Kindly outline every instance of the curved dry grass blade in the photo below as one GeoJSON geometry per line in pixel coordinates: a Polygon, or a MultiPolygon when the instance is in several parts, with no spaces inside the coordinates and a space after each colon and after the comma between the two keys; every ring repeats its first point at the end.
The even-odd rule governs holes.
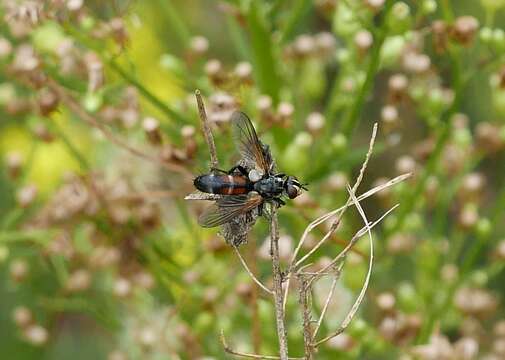
{"type": "Polygon", "coordinates": [[[239,248],[238,250],[237,246],[233,245],[233,248],[237,256],[241,262],[246,271],[250,276],[252,279],[258,286],[271,295],[273,295],[273,291],[271,290],[262,283],[261,282],[252,272],[249,268],[245,260],[240,253],[239,248]]]}
{"type": "Polygon", "coordinates": [[[362,288],[355,302],[347,315],[338,329],[324,338],[314,343],[314,347],[316,347],[336,336],[342,333],[348,326],[352,320],[360,306],[363,300],[370,281],[372,271],[373,263],[374,252],[373,239],[370,226],[365,213],[354,193],[348,184],[348,191],[364,222],[366,226],[370,241],[370,253],[369,264],[367,274],[362,288]]]}

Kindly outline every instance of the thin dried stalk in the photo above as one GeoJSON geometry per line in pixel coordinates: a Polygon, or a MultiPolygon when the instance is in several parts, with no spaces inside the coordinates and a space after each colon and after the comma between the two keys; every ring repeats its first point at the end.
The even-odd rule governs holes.
{"type": "Polygon", "coordinates": [[[311,325],[311,312],[310,299],[311,289],[308,281],[305,275],[299,273],[298,277],[300,282],[299,291],[299,302],[302,313],[303,325],[304,351],[304,355],[305,360],[313,360],[314,351],[314,347],[312,345],[313,340],[312,336],[311,325]]]}
{"type": "Polygon", "coordinates": [[[318,271],[317,275],[320,276],[346,257],[349,252],[356,243],[368,230],[368,228],[372,229],[378,224],[387,216],[399,206],[399,204],[397,204],[391,208],[383,214],[380,218],[373,222],[372,222],[367,226],[362,227],[353,237],[347,246],[327,265],[323,268],[318,271]]]}
{"type": "Polygon", "coordinates": [[[195,95],[197,102],[199,113],[200,121],[201,119],[203,133],[209,149],[211,164],[211,169],[218,169],[219,165],[216,148],[211,130],[208,121],[203,100],[199,89],[195,90],[195,95]]]}
{"type": "Polygon", "coordinates": [[[274,288],[274,298],[276,318],[278,339],[279,339],[279,344],[280,360],[288,360],[288,353],[287,332],[285,327],[284,316],[282,281],[282,275],[280,266],[279,247],[278,241],[279,237],[277,210],[275,206],[272,206],[271,223],[271,235],[270,233],[271,246],[270,253],[272,261],[272,268],[274,288]]]}
{"type": "Polygon", "coordinates": [[[246,271],[250,276],[252,279],[258,286],[271,295],[273,295],[273,291],[271,290],[267,287],[259,280],[257,278],[252,272],[249,268],[245,260],[240,253],[240,252],[237,246],[233,245],[233,248],[236,254],[243,266],[246,271]]]}
{"type": "Polygon", "coordinates": [[[78,101],[74,99],[66,89],[51,79],[48,79],[47,86],[56,93],[64,104],[75,114],[89,125],[97,129],[110,141],[114,144],[124,149],[133,155],[153,162],[165,168],[170,171],[177,172],[185,175],[192,176],[191,172],[184,166],[172,163],[166,162],[160,157],[146,153],[132,146],[122,139],[113,134],[106,126],[99,122],[83,108],[78,101]]]}
{"type": "MultiPolygon", "coordinates": [[[[373,151],[375,140],[377,133],[377,123],[375,123],[373,129],[371,137],[369,144],[369,148],[364,161],[362,165],[358,176],[355,183],[352,188],[355,193],[360,184],[362,180],[370,158],[373,151]]],[[[314,248],[301,259],[296,263],[295,267],[299,265],[322,246],[329,236],[325,236],[314,248]]],[[[352,202],[349,197],[339,217],[332,225],[332,232],[334,232],[341,220],[341,218],[349,206],[352,202]]],[[[302,237],[292,257],[290,267],[293,264],[304,242],[305,242],[306,236],[302,236],[302,237]]]]}
{"type": "MultiPolygon", "coordinates": [[[[316,327],[313,332],[311,342],[315,339],[320,328],[322,324],[322,322],[325,316],[330,302],[333,296],[337,283],[338,282],[340,273],[344,263],[343,261],[336,270],[336,273],[334,278],[329,292],[317,323],[316,327]]],[[[317,273],[314,274],[317,275],[317,273]]]]}
{"type": "Polygon", "coordinates": [[[367,274],[362,288],[355,302],[351,308],[349,312],[342,323],[338,329],[324,338],[314,343],[313,346],[316,347],[336,336],[342,333],[348,326],[352,320],[360,306],[364,298],[366,291],[368,287],[372,271],[373,263],[374,252],[373,239],[370,226],[365,213],[354,193],[353,188],[352,190],[348,184],[348,191],[353,202],[357,208],[365,224],[369,236],[370,244],[370,253],[369,264],[367,274]]]}
{"type": "MultiPolygon", "coordinates": [[[[225,336],[223,331],[221,331],[221,334],[220,339],[223,347],[225,351],[226,352],[233,355],[246,358],[257,359],[273,360],[277,360],[281,359],[279,356],[261,355],[242,352],[237,351],[233,349],[227,344],[225,336]]],[[[288,357],[285,359],[290,360],[305,360],[302,358],[292,357],[288,357]]]]}
{"type": "MultiPolygon", "coordinates": [[[[307,227],[298,244],[292,256],[289,267],[289,274],[293,271],[320,248],[337,228],[345,212],[352,202],[349,198],[339,215],[332,225],[330,232],[326,235],[303,257],[298,261],[295,260],[304,243],[309,233],[313,227],[307,227]]],[[[359,174],[353,187],[353,191],[355,192],[359,186],[363,178],[367,166],[372,153],[377,133],[378,126],[375,122],[373,129],[367,153],[364,161],[361,167],[359,174]]],[[[290,279],[288,278],[284,295],[283,309],[285,309],[290,283],[290,279]]]]}

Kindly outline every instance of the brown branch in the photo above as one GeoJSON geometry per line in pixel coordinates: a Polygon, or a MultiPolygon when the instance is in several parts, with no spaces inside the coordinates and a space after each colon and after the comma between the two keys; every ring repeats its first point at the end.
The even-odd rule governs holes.
{"type": "Polygon", "coordinates": [[[287,334],[285,326],[284,315],[282,281],[282,275],[280,266],[279,249],[279,236],[277,212],[277,208],[272,205],[270,244],[271,246],[270,253],[272,261],[272,268],[274,288],[274,298],[276,318],[278,339],[279,339],[280,360],[288,360],[288,349],[287,334]]]}
{"type": "Polygon", "coordinates": [[[211,164],[211,169],[217,169],[219,166],[216,149],[213,137],[208,121],[203,100],[199,89],[195,90],[195,95],[197,102],[199,112],[199,116],[202,123],[202,128],[204,135],[206,141],[209,149],[211,164]]]}
{"type": "Polygon", "coordinates": [[[97,129],[111,142],[127,151],[131,154],[136,156],[153,162],[165,168],[170,171],[177,172],[186,175],[192,176],[188,169],[185,167],[177,164],[165,162],[161,157],[151,155],[133,147],[124,140],[116,136],[103,124],[95,120],[95,118],[86,111],[74,97],[69,94],[68,90],[53,80],[48,78],[47,86],[58,95],[62,102],[75,114],[89,125],[97,129]]]}

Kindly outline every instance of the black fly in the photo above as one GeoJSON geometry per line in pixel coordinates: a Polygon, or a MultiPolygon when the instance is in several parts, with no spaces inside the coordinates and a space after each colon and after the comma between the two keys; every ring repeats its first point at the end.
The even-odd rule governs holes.
{"type": "MultiPolygon", "coordinates": [[[[257,216],[264,215],[264,204],[268,203],[278,207],[286,204],[283,198],[293,199],[300,195],[302,189],[308,189],[293,176],[275,172],[275,165],[268,146],[264,144],[259,140],[253,125],[247,115],[241,112],[234,112],[231,120],[234,136],[234,140],[242,158],[237,164],[228,171],[212,169],[210,173],[198,176],[194,181],[195,187],[200,191],[221,196],[214,204],[205,210],[198,220],[199,224],[204,227],[213,227],[223,225],[229,226],[228,232],[234,232],[234,226],[239,226],[241,222],[247,222],[252,226],[257,216]]],[[[238,245],[246,239],[242,236],[231,241],[234,245],[238,245]]]]}

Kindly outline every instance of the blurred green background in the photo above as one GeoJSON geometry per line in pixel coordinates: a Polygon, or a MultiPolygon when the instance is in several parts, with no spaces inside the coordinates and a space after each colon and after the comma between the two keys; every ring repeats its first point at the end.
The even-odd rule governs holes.
{"type": "MultiPolygon", "coordinates": [[[[309,183],[310,191],[280,210],[281,252],[284,267],[306,226],[317,217],[346,203],[346,182],[353,183],[364,157],[374,122],[380,123],[376,147],[358,194],[400,174],[411,171],[414,177],[362,203],[370,219],[375,219],[397,202],[401,206],[375,230],[376,260],[367,297],[347,332],[319,348],[317,359],[505,359],[505,321],[503,304],[505,271],[505,0],[379,1],[367,0],[91,1],[1,1],[0,50],[0,352],[4,359],[226,359],[218,336],[223,328],[231,345],[243,351],[274,355],[278,350],[273,303],[257,289],[216,229],[201,229],[195,220],[206,204],[182,200],[192,189],[192,176],[208,171],[208,153],[200,128],[194,92],[198,87],[204,95],[222,168],[230,168],[238,158],[230,138],[228,121],[232,110],[241,109],[251,116],[263,141],[270,145],[279,169],[309,183]]],[[[368,242],[364,238],[348,257],[321,334],[337,328],[361,288],[367,267],[368,242]]],[[[259,278],[270,284],[267,220],[259,220],[242,252],[259,278]]],[[[362,225],[358,213],[350,210],[335,235],[312,259],[316,268],[336,255],[362,225]]],[[[288,300],[287,323],[291,357],[303,355],[303,341],[295,291],[288,300]]],[[[320,311],[331,282],[321,280],[312,292],[314,317],[320,311]]],[[[312,244],[329,230],[322,225],[311,238],[312,244]]]]}

